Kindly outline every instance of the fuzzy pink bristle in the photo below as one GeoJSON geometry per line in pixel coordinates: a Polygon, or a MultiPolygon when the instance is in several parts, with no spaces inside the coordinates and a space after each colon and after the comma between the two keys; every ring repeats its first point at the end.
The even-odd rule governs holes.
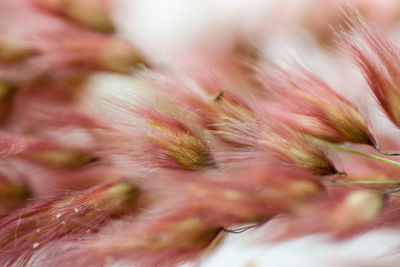
{"type": "Polygon", "coordinates": [[[288,72],[278,67],[276,71],[271,71],[271,73],[262,75],[262,78],[266,80],[265,86],[277,99],[281,105],[285,105],[292,114],[286,117],[285,122],[297,129],[313,136],[335,142],[351,142],[368,144],[373,145],[375,141],[368,124],[356,106],[344,97],[336,92],[327,84],[311,73],[303,69],[288,72]]]}
{"type": "Polygon", "coordinates": [[[64,197],[60,197],[52,199],[35,204],[10,214],[0,222],[2,230],[0,241],[0,256],[2,263],[11,262],[26,262],[35,251],[38,245],[44,245],[59,238],[70,238],[74,239],[87,234],[93,231],[97,231],[99,226],[106,221],[110,217],[117,217],[133,209],[139,194],[139,191],[137,187],[127,183],[114,183],[100,186],[79,194],[71,194],[64,197]]]}

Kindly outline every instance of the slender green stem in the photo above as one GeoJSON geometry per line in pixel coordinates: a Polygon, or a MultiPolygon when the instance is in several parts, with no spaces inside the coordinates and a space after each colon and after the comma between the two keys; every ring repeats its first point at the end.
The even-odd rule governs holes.
{"type": "Polygon", "coordinates": [[[361,180],[357,181],[349,181],[345,183],[356,184],[400,184],[400,181],[392,180],[386,180],[382,181],[376,180],[368,181],[370,180],[361,180]]]}
{"type": "Polygon", "coordinates": [[[345,187],[350,186],[352,185],[345,182],[332,182],[330,183],[324,183],[325,186],[343,186],[345,187]]]}
{"type": "Polygon", "coordinates": [[[400,167],[400,162],[395,161],[384,158],[359,151],[347,148],[344,148],[328,142],[319,142],[326,146],[334,149],[340,151],[351,153],[363,156],[369,158],[373,159],[400,167]]]}
{"type": "MultiPolygon", "coordinates": [[[[325,186],[338,186],[351,187],[358,184],[393,184],[397,185],[400,184],[400,181],[397,181],[390,180],[386,181],[354,181],[342,182],[338,182],[324,183],[325,186]]],[[[384,192],[377,191],[377,192],[385,194],[392,197],[400,197],[400,193],[395,193],[399,191],[400,191],[400,188],[394,188],[396,189],[391,189],[384,192]]]]}
{"type": "Polygon", "coordinates": [[[381,184],[400,185],[400,181],[390,180],[383,181],[375,180],[371,181],[367,180],[361,180],[359,181],[355,181],[337,182],[325,183],[326,186],[347,186],[360,184],[369,185],[379,185],[381,184]]]}

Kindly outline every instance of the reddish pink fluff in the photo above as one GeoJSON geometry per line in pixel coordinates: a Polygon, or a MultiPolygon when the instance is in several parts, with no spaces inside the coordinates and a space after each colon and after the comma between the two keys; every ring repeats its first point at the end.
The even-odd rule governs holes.
{"type": "Polygon", "coordinates": [[[26,264],[38,248],[40,246],[44,246],[57,239],[62,238],[72,240],[78,240],[86,235],[98,230],[101,224],[107,221],[110,217],[122,215],[133,208],[138,192],[135,187],[116,198],[109,190],[119,184],[115,183],[113,184],[107,184],[95,187],[85,192],[71,194],[42,201],[11,213],[0,221],[1,228],[0,233],[0,260],[3,264],[10,263],[26,264]]]}

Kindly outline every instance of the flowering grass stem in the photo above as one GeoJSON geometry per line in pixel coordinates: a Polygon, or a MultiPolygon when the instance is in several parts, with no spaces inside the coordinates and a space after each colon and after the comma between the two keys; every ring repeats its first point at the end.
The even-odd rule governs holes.
{"type": "Polygon", "coordinates": [[[253,224],[253,225],[246,226],[234,229],[225,229],[222,231],[229,233],[239,234],[247,231],[253,228],[257,227],[257,224],[253,224]]]}
{"type": "Polygon", "coordinates": [[[326,185],[331,186],[337,185],[339,186],[343,185],[343,186],[355,184],[354,185],[360,184],[365,185],[383,185],[387,184],[394,185],[400,185],[400,181],[393,180],[381,181],[377,180],[373,181],[365,180],[361,180],[359,181],[352,181],[340,182],[326,183],[326,185]]]}
{"type": "Polygon", "coordinates": [[[376,160],[390,164],[400,167],[400,162],[395,161],[377,156],[376,155],[372,155],[367,153],[356,150],[351,149],[338,146],[332,143],[326,142],[321,140],[317,141],[327,147],[340,151],[351,153],[359,155],[376,160]]]}
{"type": "Polygon", "coordinates": [[[392,152],[386,152],[382,151],[381,147],[377,144],[374,145],[374,146],[376,150],[380,153],[384,155],[393,156],[400,156],[400,153],[392,152]]]}

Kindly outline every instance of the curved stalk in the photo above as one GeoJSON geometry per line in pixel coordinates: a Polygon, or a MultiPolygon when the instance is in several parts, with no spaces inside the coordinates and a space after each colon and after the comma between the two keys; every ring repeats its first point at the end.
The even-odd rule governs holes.
{"type": "Polygon", "coordinates": [[[340,151],[351,153],[363,156],[369,158],[373,159],[390,164],[400,167],[400,162],[395,161],[377,156],[373,155],[363,152],[360,151],[347,148],[344,148],[328,142],[321,141],[319,142],[326,146],[334,149],[340,151]]]}
{"type": "Polygon", "coordinates": [[[380,153],[384,155],[393,156],[400,156],[400,153],[392,152],[384,152],[378,144],[374,144],[375,149],[380,153]]]}
{"type": "Polygon", "coordinates": [[[253,225],[246,226],[234,229],[225,229],[222,231],[235,234],[239,234],[251,229],[257,227],[257,224],[253,224],[253,225]]]}
{"type": "Polygon", "coordinates": [[[392,180],[381,181],[377,180],[371,180],[373,181],[367,180],[362,180],[358,181],[354,181],[336,182],[324,183],[326,187],[327,186],[342,186],[361,185],[400,185],[400,181],[392,180]]]}

